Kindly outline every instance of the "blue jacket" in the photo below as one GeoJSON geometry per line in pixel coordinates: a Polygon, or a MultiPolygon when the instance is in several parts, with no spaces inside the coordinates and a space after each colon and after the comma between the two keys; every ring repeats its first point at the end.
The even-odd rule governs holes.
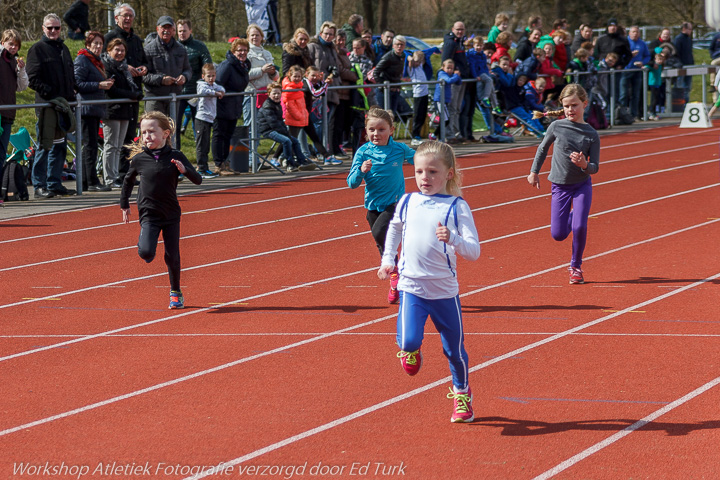
{"type": "Polygon", "coordinates": [[[628,37],[629,42],[631,51],[639,50],[637,55],[633,56],[630,62],[625,68],[627,69],[634,68],[639,68],[634,65],[635,62],[640,62],[644,65],[646,65],[650,62],[651,58],[650,52],[648,48],[646,43],[641,39],[634,41],[628,37]]]}
{"type": "Polygon", "coordinates": [[[493,74],[497,76],[498,80],[498,89],[504,97],[506,110],[511,110],[517,107],[527,107],[524,94],[524,87],[518,87],[516,76],[511,73],[505,73],[499,66],[492,69],[493,74]]]}
{"type": "MultiPolygon", "coordinates": [[[[234,56],[231,51],[227,51],[225,60],[218,66],[216,74],[216,83],[224,87],[226,93],[243,92],[249,83],[249,63],[247,60],[243,63],[234,56]]],[[[217,118],[225,120],[236,120],[242,114],[242,105],[244,96],[225,96],[217,101],[217,118]]]]}
{"type": "Polygon", "coordinates": [[[525,100],[528,106],[533,110],[540,111],[544,111],[544,106],[541,100],[541,96],[529,81],[524,87],[524,94],[525,100]]]}
{"type": "MultiPolygon", "coordinates": [[[[99,89],[99,83],[107,79],[93,63],[89,58],[81,54],[74,59],[74,72],[77,91],[81,100],[102,100],[106,99],[105,90],[99,89]]],[[[102,104],[88,105],[83,104],[81,110],[81,115],[91,117],[105,118],[106,114],[106,105],[102,104]]]]}
{"type": "Polygon", "coordinates": [[[476,49],[470,49],[466,55],[470,67],[471,75],[476,78],[483,74],[490,74],[487,62],[487,56],[482,52],[479,53],[474,50],[476,49]]]}
{"type": "Polygon", "coordinates": [[[530,80],[534,80],[537,78],[537,74],[541,64],[535,55],[531,55],[531,56],[522,61],[518,66],[515,71],[515,76],[524,75],[530,80]]]}
{"type": "MultiPolygon", "coordinates": [[[[438,81],[445,80],[446,84],[445,89],[445,98],[442,103],[450,103],[451,99],[451,90],[450,85],[455,84],[461,84],[461,78],[457,74],[449,75],[442,69],[438,71],[437,76],[438,81]]],[[[440,100],[441,90],[440,85],[436,85],[433,98],[433,101],[438,102],[442,101],[440,100]]]]}
{"type": "Polygon", "coordinates": [[[720,57],[720,32],[719,32],[714,35],[712,40],[708,48],[709,48],[710,54],[712,59],[716,59],[716,58],[720,57]]]}
{"type": "Polygon", "coordinates": [[[375,65],[377,65],[382,57],[388,52],[392,50],[392,47],[386,47],[382,42],[379,37],[371,46],[375,54],[375,65]]]}
{"type": "Polygon", "coordinates": [[[457,38],[453,32],[448,32],[444,37],[442,56],[442,62],[449,58],[454,60],[456,69],[460,72],[461,78],[472,78],[464,44],[462,39],[457,38]]]}
{"type": "Polygon", "coordinates": [[[677,56],[683,65],[694,65],[694,60],[692,44],[693,43],[692,38],[688,35],[683,33],[679,33],[675,38],[673,42],[676,48],[677,52],[677,56]]]}
{"type": "Polygon", "coordinates": [[[377,146],[370,142],[363,145],[356,151],[347,180],[348,186],[353,189],[359,187],[364,179],[366,185],[364,199],[364,205],[366,209],[376,211],[383,211],[389,206],[397,202],[405,192],[405,181],[402,167],[404,160],[413,163],[415,151],[403,143],[395,142],[391,136],[386,146],[377,146]],[[363,162],[368,159],[372,160],[372,169],[364,174],[360,169],[363,162]]]}
{"type": "MultiPolygon", "coordinates": [[[[432,54],[439,54],[442,52],[436,47],[432,47],[423,51],[425,58],[425,62],[423,66],[423,69],[427,79],[429,80],[433,78],[433,69],[431,61],[432,54]]],[[[405,51],[406,58],[405,64],[403,72],[403,77],[408,78],[410,77],[408,63],[408,57],[411,56],[411,52],[405,51]]]]}

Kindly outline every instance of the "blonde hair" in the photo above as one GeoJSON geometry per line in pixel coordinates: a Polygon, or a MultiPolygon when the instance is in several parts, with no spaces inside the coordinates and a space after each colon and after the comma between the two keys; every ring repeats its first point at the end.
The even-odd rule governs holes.
{"type": "Polygon", "coordinates": [[[417,62],[421,64],[425,63],[425,53],[420,50],[416,50],[412,55],[412,59],[417,62]]]}
{"type": "Polygon", "coordinates": [[[216,69],[213,63],[204,63],[201,70],[203,75],[204,75],[209,72],[216,72],[216,69]]]}
{"type": "Polygon", "coordinates": [[[263,43],[265,39],[265,35],[263,30],[259,25],[255,23],[250,23],[252,24],[249,24],[246,30],[246,35],[248,39],[252,30],[255,29],[260,33],[263,43]]]}
{"type": "Polygon", "coordinates": [[[388,110],[385,110],[377,106],[372,106],[369,110],[366,117],[365,125],[367,126],[368,122],[372,119],[380,119],[384,121],[392,128],[394,127],[394,117],[392,112],[388,110]]]}
{"type": "Polygon", "coordinates": [[[505,13],[499,13],[495,15],[494,25],[498,27],[501,23],[510,21],[509,16],[505,13]]]}
{"type": "MultiPolygon", "coordinates": [[[[158,111],[147,111],[142,115],[140,116],[138,124],[141,125],[142,121],[146,120],[151,121],[157,121],[162,131],[169,130],[170,134],[165,143],[172,148],[173,146],[172,140],[175,129],[175,124],[173,119],[158,111]]],[[[129,155],[127,156],[131,159],[143,151],[142,140],[142,135],[141,133],[136,141],[126,146],[129,150],[129,155]]]]}
{"type": "Polygon", "coordinates": [[[319,30],[318,31],[318,37],[322,32],[325,28],[326,28],[334,30],[337,35],[337,27],[335,23],[330,21],[326,21],[324,22],[323,22],[319,30]]]}
{"type": "MultiPolygon", "coordinates": [[[[581,102],[588,102],[588,95],[584,88],[579,84],[573,84],[565,85],[558,98],[560,102],[565,98],[576,95],[581,102]]],[[[533,114],[533,119],[537,119],[546,116],[559,116],[563,114],[565,110],[561,109],[559,110],[544,112],[535,111],[533,114]]]]}
{"type": "Polygon", "coordinates": [[[458,165],[454,151],[451,146],[445,143],[437,141],[428,141],[422,143],[416,151],[415,156],[427,155],[439,160],[454,174],[446,181],[446,191],[451,195],[459,197],[461,193],[462,176],[458,165]]]}

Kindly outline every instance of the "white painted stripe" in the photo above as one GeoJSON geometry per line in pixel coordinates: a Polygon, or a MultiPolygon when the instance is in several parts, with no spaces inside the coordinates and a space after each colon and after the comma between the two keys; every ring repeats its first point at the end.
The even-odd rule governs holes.
{"type": "Polygon", "coordinates": [[[651,423],[661,416],[690,401],[712,388],[720,384],[720,377],[718,377],[682,397],[659,409],[649,415],[598,443],[577,454],[540,475],[536,476],[534,480],[545,480],[551,478],[556,475],[627,436],[631,433],[651,423]]]}
{"type": "MultiPolygon", "coordinates": [[[[393,314],[324,334],[221,365],[149,387],[78,408],[15,427],[0,431],[0,437],[16,432],[95,409],[104,406],[213,373],[253,360],[284,351],[378,323],[397,316],[393,314]]],[[[641,307],[675,295],[719,277],[720,273],[713,276],[640,303],[566,331],[495,358],[470,369],[473,372],[512,357],[520,353],[545,344],[641,307]]],[[[442,379],[354,414],[313,430],[304,433],[300,439],[362,416],[445,383],[452,377],[442,379]]],[[[128,330],[144,325],[148,325],[209,310],[202,309],[133,326],[126,327],[45,347],[0,358],[0,361],[54,348],[61,346],[128,330]]],[[[594,255],[592,258],[596,258],[688,231],[718,222],[720,218],[673,232],[594,255]]],[[[564,269],[568,265],[564,263],[560,265],[463,294],[460,297],[469,296],[495,287],[513,283],[547,273],[554,270],[564,269]]],[[[266,451],[271,451],[281,447],[277,446],[266,451]]],[[[230,305],[236,302],[229,302],[223,305],[230,305]]],[[[365,271],[375,271],[375,267],[365,271]]],[[[336,278],[353,275],[347,274],[336,278]]]]}
{"type": "MultiPolygon", "coordinates": [[[[257,205],[271,202],[304,198],[308,196],[343,191],[347,191],[347,187],[343,187],[312,192],[290,195],[228,205],[223,205],[205,209],[183,212],[184,215],[215,212],[219,210],[257,205]]],[[[50,237],[125,225],[123,222],[114,223],[31,236],[4,240],[0,240],[0,244],[36,239],[42,239],[50,237]]],[[[687,152],[688,149],[715,146],[714,142],[674,149],[665,150],[612,160],[602,161],[603,165],[627,161],[639,158],[677,152],[687,152]]],[[[533,158],[528,158],[462,168],[463,171],[528,162],[533,158]]],[[[464,186],[463,189],[496,184],[525,178],[527,176],[520,176],[464,186]]],[[[212,191],[216,192],[237,188],[248,188],[254,186],[270,184],[273,182],[266,182],[253,185],[247,185],[212,191]]],[[[633,142],[617,145],[613,145],[601,148],[612,148],[646,142],[647,140],[639,142],[633,142]]],[[[336,210],[339,211],[356,208],[362,208],[362,204],[336,210]]],[[[106,208],[107,206],[91,207],[72,211],[80,211],[98,208],[106,208]]],[[[410,176],[404,179],[409,181],[415,177],[410,176]]],[[[30,217],[17,217],[12,220],[22,219],[30,217]]],[[[327,211],[323,214],[331,213],[334,211],[327,211]]],[[[541,175],[545,175],[549,172],[542,172],[541,175]]],[[[129,223],[137,223],[137,219],[129,223]]],[[[43,215],[34,215],[33,218],[43,215]]],[[[53,212],[56,214],[65,212],[53,212]]],[[[690,134],[697,134],[697,131],[690,134]]],[[[208,192],[198,192],[206,194],[208,192]]],[[[304,218],[300,216],[295,218],[304,218]]]]}
{"type": "MultiPolygon", "coordinates": [[[[326,431],[399,402],[420,394],[447,383],[452,378],[449,376],[406,393],[376,404],[348,415],[272,444],[234,459],[220,464],[220,469],[234,466],[322,432],[326,431]]],[[[471,368],[470,372],[474,372],[517,355],[562,338],[580,330],[593,326],[630,311],[662,300],[683,292],[688,289],[720,277],[719,273],[700,281],[626,308],[620,311],[573,328],[537,342],[522,347],[471,368]]],[[[716,384],[720,382],[719,378],[685,397],[681,401],[694,393],[693,398],[716,384]]],[[[188,480],[195,480],[206,477],[210,474],[201,473],[184,479],[188,480]]],[[[677,401],[657,411],[670,411],[677,401]]],[[[646,421],[640,427],[653,420],[652,415],[650,420],[646,421]]]]}
{"type": "MultiPolygon", "coordinates": [[[[323,335],[323,332],[262,332],[244,333],[236,332],[234,333],[169,333],[147,334],[116,334],[106,335],[107,338],[161,338],[226,337],[269,337],[278,336],[282,337],[297,336],[316,336],[323,335]]],[[[691,334],[669,333],[614,333],[610,332],[596,333],[579,332],[571,335],[579,336],[616,337],[693,338],[699,338],[706,337],[711,338],[720,337],[720,334],[691,334]]],[[[0,335],[0,339],[23,339],[32,338],[43,339],[66,338],[81,338],[92,334],[20,334],[18,335],[0,335]]],[[[560,332],[470,332],[465,331],[464,336],[551,336],[560,332]]],[[[361,337],[384,336],[397,336],[396,331],[390,332],[346,332],[336,334],[340,336],[357,336],[361,337]]],[[[437,332],[427,331],[423,336],[439,336],[437,332]]],[[[464,315],[468,317],[473,315],[464,315]]],[[[510,319],[515,317],[506,317],[510,319]]]]}
{"type": "MultiPolygon", "coordinates": [[[[308,218],[315,216],[361,208],[363,206],[345,207],[330,211],[300,215],[250,224],[181,237],[181,240],[204,237],[211,235],[231,232],[249,228],[308,218]]],[[[0,268],[0,272],[33,267],[56,263],[121,251],[135,249],[136,245],[92,252],[10,267],[0,268]]],[[[629,207],[642,205],[662,200],[719,186],[720,183],[716,183],[660,197],[602,212],[592,214],[591,216],[599,216],[611,212],[619,211],[629,207]]],[[[483,207],[480,207],[470,210],[474,212],[547,197],[552,194],[548,193],[483,207]]],[[[716,162],[718,160],[707,160],[699,163],[650,172],[627,178],[632,179],[699,165],[716,162]]],[[[542,226],[534,229],[517,232],[508,236],[497,237],[495,241],[547,228],[550,226],[542,226]]],[[[595,187],[623,180],[612,180],[594,185],[595,187]]],[[[517,177],[512,180],[517,180],[526,177],[517,177]]]]}

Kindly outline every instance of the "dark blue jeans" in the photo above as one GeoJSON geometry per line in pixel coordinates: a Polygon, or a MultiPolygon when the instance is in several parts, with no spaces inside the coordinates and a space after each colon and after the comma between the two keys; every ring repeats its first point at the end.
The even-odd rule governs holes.
{"type": "Polygon", "coordinates": [[[267,134],[267,137],[283,146],[284,155],[287,159],[289,165],[298,166],[308,162],[302,151],[299,141],[294,137],[290,136],[286,136],[274,131],[267,134]]]}
{"type": "Polygon", "coordinates": [[[40,147],[37,151],[32,169],[32,181],[34,189],[43,188],[47,188],[51,190],[58,190],[62,188],[62,174],[67,152],[67,144],[65,139],[60,143],[55,143],[50,150],[46,150],[40,147]]]}

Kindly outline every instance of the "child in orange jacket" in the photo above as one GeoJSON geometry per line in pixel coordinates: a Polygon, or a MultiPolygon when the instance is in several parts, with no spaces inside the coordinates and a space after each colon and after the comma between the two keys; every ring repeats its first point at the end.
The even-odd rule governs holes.
{"type": "Polygon", "coordinates": [[[287,71],[282,83],[283,92],[281,97],[283,116],[286,124],[289,128],[291,135],[297,138],[299,131],[309,124],[309,113],[307,110],[303,90],[303,70],[299,65],[294,65],[287,71]],[[299,90],[297,91],[285,91],[287,90],[299,90]]]}

